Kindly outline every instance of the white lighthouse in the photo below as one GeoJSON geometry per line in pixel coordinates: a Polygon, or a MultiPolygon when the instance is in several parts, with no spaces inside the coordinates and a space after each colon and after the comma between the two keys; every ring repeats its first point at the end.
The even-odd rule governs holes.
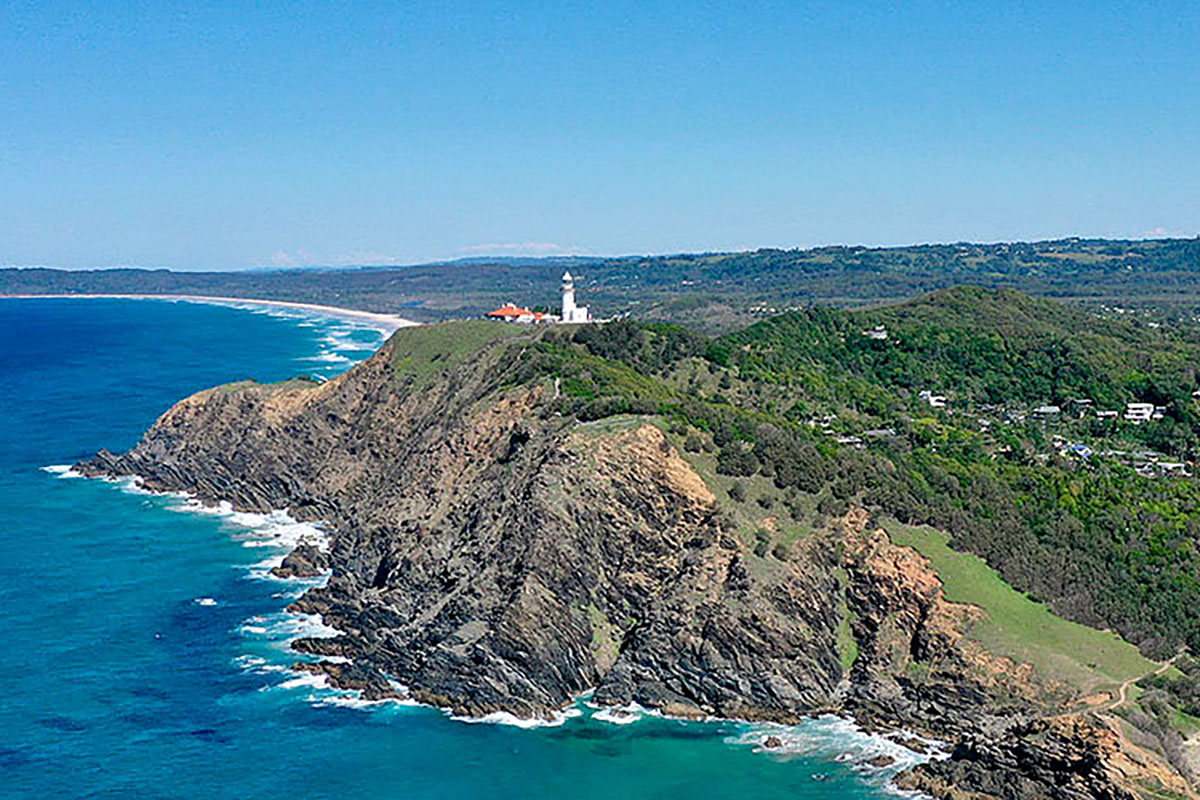
{"type": "Polygon", "coordinates": [[[575,301],[574,278],[568,271],[563,273],[562,282],[562,323],[585,323],[591,320],[587,306],[577,306],[575,301]]]}

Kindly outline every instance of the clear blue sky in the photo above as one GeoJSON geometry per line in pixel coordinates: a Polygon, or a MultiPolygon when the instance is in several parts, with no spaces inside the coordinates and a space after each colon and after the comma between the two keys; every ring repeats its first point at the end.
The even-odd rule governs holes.
{"type": "Polygon", "coordinates": [[[276,264],[397,263],[484,253],[650,253],[843,243],[882,244],[1091,235],[1196,235],[1200,230],[1200,6],[1193,2],[729,3],[457,3],[367,4],[168,2],[0,2],[0,264],[134,265],[229,269],[276,264]]]}

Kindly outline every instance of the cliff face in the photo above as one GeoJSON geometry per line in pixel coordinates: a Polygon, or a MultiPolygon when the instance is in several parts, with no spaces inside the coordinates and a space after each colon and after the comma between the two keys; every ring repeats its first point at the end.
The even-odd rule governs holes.
{"type": "MultiPolygon", "coordinates": [[[[327,521],[334,532],[329,555],[303,546],[284,563],[286,574],[332,569],[327,587],[311,590],[296,604],[342,631],[337,638],[300,641],[297,649],[351,660],[317,665],[336,683],[382,697],[392,691],[388,677],[407,685],[416,698],[469,714],[503,710],[523,716],[546,715],[591,688],[600,704],[631,702],[686,716],[710,715],[790,721],[823,709],[853,713],[867,724],[912,726],[969,746],[996,731],[1017,731],[1067,696],[1062,687],[1044,687],[1028,668],[990,655],[962,635],[977,610],[948,602],[927,562],[912,550],[895,546],[859,512],[791,545],[785,556],[760,557],[730,526],[705,482],[651,421],[623,417],[585,425],[554,413],[555,382],[547,379],[513,380],[531,333],[486,343],[465,353],[437,351],[417,359],[394,338],[373,358],[330,383],[239,384],[199,393],[170,409],[129,454],[101,454],[80,467],[91,474],[139,474],[151,488],[182,490],[252,511],[288,507],[298,518],[327,521]],[[858,655],[847,671],[839,629],[848,623],[858,655]]],[[[972,771],[927,773],[925,789],[971,782],[972,771]]],[[[1057,798],[1053,768],[1022,778],[1057,798]]],[[[962,749],[961,764],[982,764],[978,749],[962,749]]]]}
{"type": "Polygon", "coordinates": [[[140,474],[151,487],[187,490],[253,510],[287,507],[302,518],[327,520],[336,532],[330,557],[334,573],[326,588],[310,591],[299,604],[346,633],[337,639],[300,642],[300,649],[348,656],[381,676],[370,684],[382,692],[384,673],[408,685],[416,697],[474,715],[500,709],[527,716],[547,714],[592,687],[603,702],[637,701],[687,714],[715,714],[790,719],[800,712],[828,706],[842,672],[833,642],[837,619],[824,600],[837,590],[827,572],[802,561],[760,579],[752,578],[739,540],[721,530],[714,496],[658,428],[648,423],[577,425],[546,410],[551,385],[504,386],[512,344],[486,347],[432,382],[397,374],[392,344],[354,371],[326,384],[238,385],[202,392],[169,410],[132,452],[118,458],[101,454],[91,469],[140,474]]]}
{"type": "Polygon", "coordinates": [[[1157,755],[1131,744],[1113,720],[1096,716],[1066,715],[1014,723],[989,735],[974,733],[958,741],[951,759],[922,765],[899,779],[899,785],[951,800],[992,800],[996,798],[1066,798],[1082,800],[1133,800],[1137,798],[1195,798],[1192,786],[1157,755]]]}

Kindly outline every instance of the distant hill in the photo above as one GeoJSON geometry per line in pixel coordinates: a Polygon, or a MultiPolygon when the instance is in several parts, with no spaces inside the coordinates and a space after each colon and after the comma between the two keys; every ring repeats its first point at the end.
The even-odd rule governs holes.
{"type": "Polygon", "coordinates": [[[719,342],[726,362],[738,365],[746,375],[771,381],[795,381],[820,375],[822,380],[809,383],[803,392],[817,399],[834,399],[829,393],[853,394],[849,380],[912,395],[924,390],[955,396],[962,406],[981,403],[1067,404],[1076,399],[1089,399],[1109,409],[1139,399],[1190,409],[1190,393],[1195,390],[1200,347],[1190,337],[1131,318],[1102,318],[1081,309],[1014,291],[961,287],[939,291],[908,303],[857,312],[817,309],[792,312],[758,323],[719,342]]]}
{"type": "Polygon", "coordinates": [[[181,272],[127,269],[88,271],[37,269],[0,269],[0,293],[188,293],[229,295],[333,304],[378,311],[401,312],[421,321],[478,315],[506,301],[553,305],[557,298],[559,271],[565,264],[581,272],[580,293],[603,316],[629,314],[638,319],[681,322],[707,331],[728,331],[787,309],[820,306],[852,308],[902,300],[962,284],[1015,289],[1029,294],[1081,302],[1192,308],[1200,305],[1200,239],[1132,240],[1065,239],[1028,243],[922,245],[892,248],[843,247],[617,258],[559,257],[547,259],[481,257],[447,263],[394,267],[236,272],[181,272]]]}

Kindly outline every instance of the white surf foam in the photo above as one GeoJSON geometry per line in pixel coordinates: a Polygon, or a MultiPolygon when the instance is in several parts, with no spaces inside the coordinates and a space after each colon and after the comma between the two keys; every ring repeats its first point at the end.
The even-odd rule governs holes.
{"type": "Polygon", "coordinates": [[[748,723],[739,734],[726,739],[730,744],[753,747],[756,752],[782,756],[793,754],[852,764],[855,770],[864,774],[864,779],[881,785],[887,782],[894,774],[932,760],[949,757],[942,743],[919,736],[909,731],[897,731],[905,738],[917,738],[928,748],[927,754],[919,754],[884,736],[865,732],[853,720],[831,715],[823,715],[796,725],[786,725],[770,723],[748,723]],[[874,767],[866,762],[880,756],[890,757],[894,761],[887,767],[874,767]],[[779,739],[779,747],[766,748],[764,743],[770,736],[779,739]]]}
{"type": "MultiPolygon", "coordinates": [[[[743,723],[741,732],[725,741],[771,754],[797,753],[849,762],[865,773],[863,779],[884,787],[893,774],[929,760],[948,756],[937,742],[929,742],[930,753],[923,756],[883,737],[866,734],[851,721],[829,715],[794,726],[743,723]],[[889,768],[877,769],[864,763],[877,755],[888,755],[896,760],[889,768]],[[763,748],[763,740],[770,735],[780,738],[780,748],[763,748]]],[[[300,656],[290,649],[291,642],[299,638],[335,637],[341,633],[318,616],[281,611],[249,618],[236,629],[241,636],[266,646],[265,655],[244,654],[232,660],[235,667],[250,674],[288,677],[262,689],[303,690],[308,703],[370,711],[391,706],[424,706],[413,699],[364,700],[359,692],[335,689],[326,676],[292,670],[288,664],[300,656]]],[[[185,493],[151,492],[135,476],[105,480],[124,492],[137,495],[165,496],[176,502],[164,506],[172,511],[216,516],[230,529],[229,534],[247,548],[275,548],[278,552],[244,567],[252,577],[273,580],[269,570],[280,563],[285,553],[305,542],[327,551],[330,534],[319,524],[297,521],[285,510],[262,513],[236,511],[228,501],[208,505],[185,493]]],[[[451,720],[471,724],[499,724],[525,729],[561,726],[585,713],[574,705],[552,715],[549,719],[520,717],[506,712],[496,712],[480,717],[449,715],[451,720]]],[[[591,705],[593,720],[624,726],[649,716],[663,716],[659,712],[636,705],[608,708],[591,705]]],[[[286,581],[297,585],[295,590],[275,593],[279,599],[294,599],[311,585],[320,585],[327,576],[286,581]]],[[[84,478],[69,465],[48,465],[41,469],[58,478],[84,478]]],[[[192,601],[203,607],[218,604],[214,598],[202,597],[192,601]]],[[[326,657],[330,661],[348,661],[340,657],[326,657]]]]}
{"type": "Polygon", "coordinates": [[[72,465],[48,465],[40,468],[41,470],[54,475],[62,479],[84,478],[83,474],[75,470],[72,465]]]}
{"type": "MultiPolygon", "coordinates": [[[[267,548],[271,553],[249,564],[237,564],[249,578],[289,584],[288,588],[272,595],[283,602],[294,600],[311,587],[324,585],[330,573],[304,578],[280,578],[270,573],[295,548],[305,543],[327,552],[330,545],[330,533],[322,524],[295,520],[286,510],[258,513],[235,510],[230,502],[205,503],[189,493],[161,492],[148,490],[138,476],[102,479],[127,494],[168,498],[163,507],[175,512],[207,515],[219,518],[222,526],[235,541],[248,548],[267,548]]],[[[331,691],[324,676],[293,672],[289,665],[302,656],[291,650],[291,643],[298,638],[321,638],[337,636],[341,632],[323,622],[319,616],[284,611],[249,618],[235,629],[239,635],[255,642],[254,649],[264,649],[261,655],[244,654],[233,661],[240,670],[261,674],[292,674],[282,686],[310,691],[331,691]]],[[[379,347],[398,326],[382,319],[361,319],[348,311],[348,319],[322,310],[265,306],[233,301],[225,304],[248,311],[292,320],[298,327],[317,330],[318,353],[308,359],[319,363],[320,380],[366,358],[379,347]]],[[[361,699],[358,694],[339,691],[324,700],[338,704],[369,708],[379,704],[361,699]]],[[[85,478],[70,465],[56,464],[41,468],[58,478],[85,478]]],[[[209,596],[192,599],[197,606],[214,606],[218,602],[209,596]]],[[[341,662],[349,660],[335,655],[324,660],[341,662]]]]}
{"type": "Polygon", "coordinates": [[[331,689],[328,677],[318,673],[300,672],[294,677],[275,685],[265,687],[261,690],[270,690],[274,689],[289,690],[301,688],[310,689],[331,689]]]}
{"type": "Polygon", "coordinates": [[[250,654],[243,654],[232,659],[232,663],[240,670],[248,674],[263,675],[293,672],[290,668],[282,664],[272,662],[260,655],[250,654]]]}
{"type": "Polygon", "coordinates": [[[526,729],[546,727],[557,727],[565,724],[568,720],[583,715],[582,709],[571,707],[560,711],[553,712],[549,719],[537,718],[523,718],[508,712],[498,711],[479,717],[452,715],[449,719],[470,724],[494,724],[511,726],[526,729]]]}
{"type": "Polygon", "coordinates": [[[297,521],[285,510],[276,510],[266,513],[236,511],[227,500],[212,505],[204,503],[192,496],[176,495],[183,502],[166,506],[170,511],[218,516],[233,529],[231,535],[245,547],[254,548],[276,548],[280,550],[279,561],[291,550],[302,544],[312,545],[323,551],[327,551],[329,546],[329,534],[326,528],[319,523],[297,521]]]}
{"type": "MultiPolygon", "coordinates": [[[[303,589],[322,584],[329,574],[307,578],[279,578],[271,574],[271,569],[280,565],[287,554],[302,544],[310,545],[327,553],[330,545],[330,533],[322,523],[296,521],[287,510],[275,510],[265,513],[236,511],[230,502],[207,503],[186,492],[161,491],[148,489],[140,476],[100,476],[100,480],[113,486],[124,493],[136,496],[165,498],[171,502],[162,507],[174,512],[205,515],[219,517],[232,538],[248,548],[269,548],[278,552],[249,565],[237,565],[246,569],[249,577],[257,579],[293,582],[301,585],[303,589]]],[[[85,478],[70,465],[48,465],[40,469],[61,479],[85,478]]]]}
{"type": "Polygon", "coordinates": [[[233,663],[241,669],[246,670],[252,670],[257,669],[267,663],[266,659],[260,656],[249,654],[243,654],[233,658],[233,663]]]}
{"type": "Polygon", "coordinates": [[[306,614],[297,612],[281,611],[269,614],[257,615],[243,621],[238,628],[239,632],[256,637],[285,642],[289,642],[298,638],[331,638],[341,634],[339,630],[325,623],[319,615],[306,614]]]}
{"type": "Polygon", "coordinates": [[[347,693],[333,694],[311,694],[306,698],[310,704],[317,707],[324,706],[332,706],[352,709],[362,711],[372,711],[390,707],[404,706],[409,707],[418,707],[422,705],[410,699],[389,698],[374,700],[363,699],[359,694],[347,693]]]}
{"type": "Polygon", "coordinates": [[[113,481],[123,493],[138,496],[145,496],[164,495],[167,493],[160,493],[154,492],[146,488],[140,478],[135,476],[116,477],[113,481]]]}
{"type": "MultiPolygon", "coordinates": [[[[327,706],[347,708],[362,711],[376,711],[403,708],[425,708],[425,705],[409,697],[408,687],[394,680],[389,680],[389,683],[399,696],[388,698],[370,700],[363,698],[361,690],[320,690],[310,693],[307,698],[308,702],[315,707],[327,706]]],[[[323,660],[330,661],[334,659],[326,658],[323,660]]]]}
{"type": "Polygon", "coordinates": [[[656,710],[646,708],[637,703],[630,703],[625,705],[611,706],[604,706],[589,702],[583,704],[593,711],[591,718],[595,720],[618,725],[628,725],[639,721],[648,716],[662,717],[661,713],[656,710]]]}
{"type": "Polygon", "coordinates": [[[296,361],[313,362],[318,362],[340,364],[350,363],[354,360],[340,353],[332,351],[326,351],[316,355],[297,358],[296,361]]]}

